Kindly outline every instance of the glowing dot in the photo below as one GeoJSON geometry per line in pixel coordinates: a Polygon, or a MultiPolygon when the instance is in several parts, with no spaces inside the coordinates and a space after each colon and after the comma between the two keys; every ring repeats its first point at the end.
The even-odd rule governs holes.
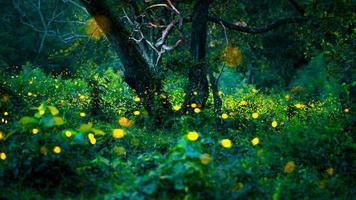
{"type": "Polygon", "coordinates": [[[197,92],[193,92],[193,95],[196,96],[199,94],[197,92]]]}
{"type": "Polygon", "coordinates": [[[196,108],[197,106],[197,104],[196,103],[192,103],[191,106],[192,108],[196,108]]]}
{"type": "Polygon", "coordinates": [[[290,173],[294,171],[296,165],[295,164],[293,161],[288,161],[290,162],[287,162],[284,168],[284,172],[286,173],[290,173]]]}
{"type": "Polygon", "coordinates": [[[221,143],[222,147],[227,148],[231,148],[232,146],[232,141],[229,139],[224,139],[220,141],[222,142],[221,143]]]}
{"type": "Polygon", "coordinates": [[[239,106],[244,106],[248,104],[248,102],[244,100],[242,100],[239,104],[239,106]]]}
{"type": "Polygon", "coordinates": [[[181,109],[181,106],[177,105],[175,105],[174,107],[173,105],[173,110],[177,111],[181,109]]]}
{"type": "Polygon", "coordinates": [[[80,112],[80,117],[85,117],[86,115],[84,112],[80,112]]]}
{"type": "Polygon", "coordinates": [[[6,153],[2,152],[0,154],[0,159],[2,160],[6,160],[7,158],[7,157],[6,153]]]}
{"type": "Polygon", "coordinates": [[[79,97],[82,101],[83,99],[84,101],[85,97],[84,95],[80,95],[79,97]]]}
{"type": "Polygon", "coordinates": [[[206,154],[202,154],[200,157],[200,160],[202,164],[206,165],[210,163],[211,158],[209,154],[205,153],[206,154]]]}
{"type": "Polygon", "coordinates": [[[286,95],[285,98],[287,101],[290,100],[291,96],[290,98],[290,95],[286,95]]]}
{"type": "Polygon", "coordinates": [[[95,138],[91,138],[90,140],[89,138],[89,142],[93,145],[97,144],[96,143],[96,139],[95,138]]]}
{"type": "Polygon", "coordinates": [[[136,116],[140,115],[140,111],[135,111],[132,113],[136,116]]]}
{"type": "Polygon", "coordinates": [[[61,147],[60,146],[56,146],[53,148],[53,152],[57,154],[61,153],[61,147]]]}
{"type": "Polygon", "coordinates": [[[4,112],[4,116],[6,116],[10,114],[8,112],[4,112]]]}
{"type": "Polygon", "coordinates": [[[253,93],[257,93],[257,91],[254,87],[252,90],[253,93]]]}
{"type": "Polygon", "coordinates": [[[222,91],[218,91],[217,94],[217,96],[222,96],[223,94],[223,92],[222,91]]]}
{"type": "Polygon", "coordinates": [[[296,104],[295,103],[295,107],[299,109],[303,108],[304,106],[305,108],[305,105],[300,103],[296,104]]]}
{"type": "Polygon", "coordinates": [[[142,100],[138,97],[135,97],[133,100],[136,102],[140,102],[142,100]]]}
{"type": "Polygon", "coordinates": [[[4,137],[4,135],[2,131],[0,131],[0,139],[1,141],[4,137]]]}
{"type": "Polygon", "coordinates": [[[72,132],[68,130],[65,132],[66,137],[70,138],[72,136],[72,132]]]}
{"type": "Polygon", "coordinates": [[[196,113],[200,113],[201,111],[201,109],[199,108],[195,108],[194,111],[196,113]]]}
{"type": "Polygon", "coordinates": [[[187,136],[188,140],[192,141],[196,141],[199,137],[198,133],[194,131],[189,131],[191,132],[188,132],[187,136]]]}
{"type": "Polygon", "coordinates": [[[33,128],[32,131],[33,134],[38,134],[39,133],[39,129],[35,128],[33,128]]]}
{"type": "Polygon", "coordinates": [[[113,129],[112,134],[113,137],[119,139],[124,137],[125,135],[125,133],[123,129],[113,129]]]}
{"type": "Polygon", "coordinates": [[[26,94],[29,96],[33,96],[33,93],[29,92],[26,94]]]}
{"type": "Polygon", "coordinates": [[[87,137],[88,137],[89,141],[91,139],[95,139],[95,137],[93,133],[89,133],[87,137]]]}
{"type": "Polygon", "coordinates": [[[132,121],[131,121],[125,117],[120,117],[118,121],[119,124],[124,127],[129,127],[133,125],[132,121]]]}
{"type": "Polygon", "coordinates": [[[221,115],[222,119],[226,119],[230,116],[228,114],[224,113],[221,115]]]}
{"type": "Polygon", "coordinates": [[[252,139],[251,142],[253,146],[254,146],[258,145],[260,141],[258,137],[256,137],[252,139]]]}
{"type": "Polygon", "coordinates": [[[274,128],[276,128],[278,125],[277,121],[273,120],[275,121],[272,121],[271,126],[274,128]]]}
{"type": "Polygon", "coordinates": [[[351,111],[347,108],[345,108],[344,111],[345,113],[349,113],[351,111]]]}
{"type": "Polygon", "coordinates": [[[329,176],[333,176],[335,170],[331,167],[326,170],[326,171],[329,176]]]}
{"type": "Polygon", "coordinates": [[[259,116],[260,115],[256,112],[255,111],[252,115],[252,118],[257,119],[259,116]]]}

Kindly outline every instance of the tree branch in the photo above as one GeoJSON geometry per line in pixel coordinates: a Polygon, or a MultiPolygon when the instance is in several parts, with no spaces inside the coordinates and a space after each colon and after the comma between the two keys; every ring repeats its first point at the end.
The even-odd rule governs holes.
{"type": "Polygon", "coordinates": [[[233,30],[246,33],[250,33],[254,34],[267,32],[273,29],[277,28],[282,25],[296,23],[300,23],[305,21],[306,19],[307,18],[300,17],[292,18],[288,18],[280,19],[276,20],[269,24],[260,26],[258,27],[252,27],[241,25],[237,25],[219,18],[217,17],[209,16],[208,19],[211,22],[223,25],[227,28],[233,30]]]}

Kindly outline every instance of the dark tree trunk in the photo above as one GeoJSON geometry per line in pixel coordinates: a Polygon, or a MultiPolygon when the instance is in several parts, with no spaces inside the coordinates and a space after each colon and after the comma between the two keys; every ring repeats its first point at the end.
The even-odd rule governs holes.
{"type": "Polygon", "coordinates": [[[130,34],[126,29],[122,20],[114,15],[112,11],[107,4],[105,0],[81,0],[82,3],[86,8],[90,15],[96,19],[97,23],[105,33],[111,45],[117,53],[124,67],[124,77],[125,81],[138,95],[143,100],[143,104],[149,115],[155,119],[159,123],[163,117],[170,113],[171,111],[169,103],[167,99],[160,99],[160,94],[163,94],[161,80],[155,76],[150,67],[139,51],[136,43],[129,39],[130,34]]]}
{"type": "Polygon", "coordinates": [[[186,94],[184,104],[185,110],[188,110],[191,103],[196,103],[200,107],[204,107],[208,97],[209,93],[209,87],[207,77],[206,49],[207,39],[207,30],[208,12],[209,8],[210,0],[198,0],[194,6],[192,18],[192,25],[190,47],[190,51],[191,55],[195,62],[195,64],[190,67],[188,74],[189,81],[186,90],[186,94]]]}

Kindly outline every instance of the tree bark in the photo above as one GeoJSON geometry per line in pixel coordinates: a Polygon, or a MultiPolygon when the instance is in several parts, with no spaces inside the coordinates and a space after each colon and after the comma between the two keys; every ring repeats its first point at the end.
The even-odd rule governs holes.
{"type": "MultiPolygon", "coordinates": [[[[206,49],[207,41],[207,32],[208,12],[209,8],[210,0],[197,0],[194,6],[192,17],[191,39],[190,42],[190,51],[191,55],[195,62],[195,64],[190,67],[188,74],[188,79],[189,81],[186,90],[186,94],[184,104],[185,111],[189,110],[189,106],[193,103],[195,103],[200,107],[204,107],[208,98],[209,92],[209,87],[207,77],[206,49]]],[[[190,110],[191,113],[193,110],[190,110]]]]}
{"type": "Polygon", "coordinates": [[[137,45],[134,41],[129,39],[130,34],[126,29],[122,20],[114,15],[106,0],[80,0],[92,17],[94,17],[97,23],[103,30],[111,45],[114,49],[119,57],[124,67],[124,80],[137,94],[142,100],[145,108],[151,117],[155,119],[156,123],[160,123],[164,116],[171,113],[170,104],[166,98],[160,99],[160,94],[163,94],[161,80],[155,76],[150,67],[143,57],[138,49],[137,45]]]}

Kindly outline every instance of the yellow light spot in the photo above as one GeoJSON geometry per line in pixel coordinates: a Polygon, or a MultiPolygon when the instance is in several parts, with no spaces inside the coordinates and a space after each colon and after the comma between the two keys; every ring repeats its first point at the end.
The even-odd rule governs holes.
{"type": "Polygon", "coordinates": [[[196,108],[197,106],[197,104],[196,103],[192,103],[191,106],[192,108],[196,108]]]}
{"type": "Polygon", "coordinates": [[[226,47],[224,50],[223,55],[223,59],[226,65],[230,67],[235,67],[241,64],[242,62],[242,54],[240,49],[239,48],[231,47],[226,47]]]}
{"type": "Polygon", "coordinates": [[[82,112],[80,112],[80,117],[85,117],[86,115],[86,113],[82,112]]]}
{"type": "Polygon", "coordinates": [[[223,92],[222,91],[218,91],[217,94],[217,96],[222,96],[223,94],[223,92]]]}
{"type": "Polygon", "coordinates": [[[326,171],[329,176],[333,176],[335,170],[331,167],[326,170],[326,171]]]}
{"type": "Polygon", "coordinates": [[[97,144],[96,143],[96,139],[95,138],[91,138],[90,140],[89,138],[89,142],[93,145],[97,144]]]}
{"type": "Polygon", "coordinates": [[[132,113],[136,116],[140,115],[140,111],[135,111],[132,113]]]}
{"type": "Polygon", "coordinates": [[[2,131],[0,131],[0,139],[1,141],[4,137],[4,135],[2,131]]]}
{"type": "Polygon", "coordinates": [[[244,106],[248,104],[248,102],[244,100],[242,100],[239,104],[239,106],[244,106]]]}
{"type": "Polygon", "coordinates": [[[91,139],[95,139],[95,137],[93,133],[89,133],[87,137],[88,137],[89,141],[91,139]]]}
{"type": "Polygon", "coordinates": [[[232,141],[229,139],[224,139],[220,141],[222,142],[221,143],[222,147],[227,148],[231,148],[232,146],[232,141]]]}
{"type": "Polygon", "coordinates": [[[200,113],[201,111],[201,109],[199,108],[195,108],[194,111],[196,113],[200,113]]]}
{"type": "Polygon", "coordinates": [[[193,131],[189,131],[191,132],[188,132],[187,136],[188,140],[193,141],[194,141],[198,140],[199,136],[197,132],[193,131]]]}
{"type": "Polygon", "coordinates": [[[45,114],[45,110],[40,110],[39,113],[40,115],[44,115],[45,114]]]}
{"type": "Polygon", "coordinates": [[[257,93],[257,91],[254,87],[251,91],[253,92],[251,93],[257,93]]]}
{"type": "Polygon", "coordinates": [[[26,94],[29,96],[33,96],[33,93],[29,92],[26,94]]]}
{"type": "Polygon", "coordinates": [[[224,113],[221,115],[222,119],[226,119],[229,118],[229,115],[225,113],[224,113]]]}
{"type": "Polygon", "coordinates": [[[56,146],[53,148],[53,152],[57,154],[61,153],[61,147],[60,146],[56,146]]]}
{"type": "Polygon", "coordinates": [[[119,125],[123,126],[124,127],[131,127],[133,124],[133,122],[125,117],[120,117],[118,121],[119,125]]]}
{"type": "Polygon", "coordinates": [[[258,137],[256,137],[252,139],[251,142],[253,146],[254,146],[258,145],[260,141],[258,137]]]}
{"type": "Polygon", "coordinates": [[[102,15],[97,15],[87,21],[86,34],[90,37],[95,39],[99,39],[104,36],[104,33],[108,32],[111,26],[111,24],[110,20],[106,17],[102,15]]]}
{"type": "Polygon", "coordinates": [[[277,121],[275,119],[273,122],[272,120],[271,126],[274,128],[276,128],[278,125],[277,121]]]}
{"type": "Polygon", "coordinates": [[[80,95],[79,97],[82,101],[83,99],[84,101],[85,97],[84,95],[80,95]]]}
{"type": "Polygon", "coordinates": [[[290,95],[286,95],[285,98],[287,101],[290,100],[291,96],[290,98],[290,95]]]}
{"type": "Polygon", "coordinates": [[[287,173],[292,173],[294,170],[296,166],[294,162],[292,161],[288,161],[290,162],[287,162],[284,168],[284,172],[287,173]]]}
{"type": "Polygon", "coordinates": [[[344,111],[345,113],[349,113],[351,111],[347,108],[345,108],[344,111]]]}
{"type": "Polygon", "coordinates": [[[136,102],[140,102],[142,100],[138,97],[134,97],[133,101],[134,100],[136,102]]]}
{"type": "Polygon", "coordinates": [[[202,164],[206,165],[210,163],[211,158],[209,154],[205,153],[206,154],[202,154],[200,157],[200,160],[202,164]]]}
{"type": "Polygon", "coordinates": [[[33,128],[32,131],[33,134],[38,134],[39,133],[39,129],[35,128],[33,128]]]}
{"type": "Polygon", "coordinates": [[[65,132],[66,137],[70,138],[72,136],[72,132],[68,130],[66,131],[65,132]]]}
{"type": "Polygon", "coordinates": [[[298,103],[299,104],[295,104],[295,107],[298,109],[304,108],[306,106],[304,104],[298,103]]]}
{"type": "Polygon", "coordinates": [[[6,116],[10,114],[8,112],[4,112],[4,116],[6,116]]]}
{"type": "Polygon", "coordinates": [[[181,109],[181,106],[178,105],[174,105],[173,108],[173,110],[178,111],[181,109]]]}
{"type": "Polygon", "coordinates": [[[113,129],[112,134],[113,137],[119,139],[124,137],[125,135],[125,133],[123,129],[113,129]]]}
{"type": "Polygon", "coordinates": [[[6,153],[2,152],[0,154],[0,159],[2,160],[6,160],[7,158],[7,157],[6,153]]]}
{"type": "Polygon", "coordinates": [[[252,114],[252,118],[257,119],[259,117],[259,113],[255,112],[252,114]]]}

